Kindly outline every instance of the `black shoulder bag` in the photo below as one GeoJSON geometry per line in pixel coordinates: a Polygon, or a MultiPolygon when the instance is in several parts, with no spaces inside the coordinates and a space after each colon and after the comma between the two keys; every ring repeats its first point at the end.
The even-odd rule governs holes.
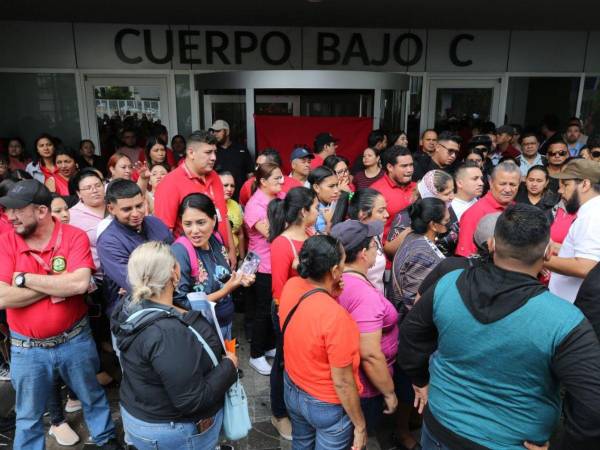
{"type": "Polygon", "coordinates": [[[286,328],[289,324],[290,320],[302,302],[304,300],[310,296],[318,292],[322,292],[329,295],[328,291],[322,288],[315,288],[310,290],[301,296],[299,300],[296,304],[290,311],[287,316],[283,324],[282,329],[282,335],[281,339],[280,346],[276,351],[281,355],[280,362],[280,369],[283,370],[284,366],[284,337],[286,328]]]}

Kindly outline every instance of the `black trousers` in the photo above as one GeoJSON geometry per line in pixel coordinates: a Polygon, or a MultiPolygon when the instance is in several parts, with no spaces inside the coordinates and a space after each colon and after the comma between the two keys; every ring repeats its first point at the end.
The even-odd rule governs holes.
{"type": "Polygon", "coordinates": [[[274,332],[271,317],[272,289],[272,285],[271,274],[259,273],[256,273],[256,279],[254,284],[255,298],[251,351],[251,358],[258,358],[264,355],[265,352],[275,347],[274,332]]]}

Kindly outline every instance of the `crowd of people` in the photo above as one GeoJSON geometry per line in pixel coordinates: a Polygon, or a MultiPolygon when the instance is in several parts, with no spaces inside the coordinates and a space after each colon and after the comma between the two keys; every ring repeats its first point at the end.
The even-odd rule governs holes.
{"type": "MultiPolygon", "coordinates": [[[[255,158],[242,144],[232,142],[229,123],[218,119],[210,129],[168,139],[167,129],[159,125],[142,140],[130,126],[119,127],[120,141],[112,154],[101,156],[90,139],[82,140],[77,151],[63,145],[58,138],[44,133],[36,139],[31,159],[20,138],[9,139],[0,160],[0,309],[9,329],[10,354],[3,354],[0,379],[11,382],[16,392],[14,449],[44,449],[44,413],[51,415],[49,435],[61,445],[75,445],[80,438],[63,413],[82,410],[94,448],[121,449],[104,388],[116,384],[104,362],[112,354],[122,373],[119,395],[126,444],[139,449],[219,448],[227,392],[241,376],[238,358],[228,343],[244,334],[250,345],[249,369],[269,378],[272,426],[298,450],[362,449],[385,428],[391,428],[394,449],[548,449],[585,449],[600,449],[600,308],[597,301],[600,264],[600,138],[583,136],[581,123],[574,117],[561,135],[555,126],[527,133],[510,125],[475,128],[467,139],[450,131],[425,129],[416,148],[410,148],[406,134],[374,130],[355,162],[343,157],[344,144],[327,131],[315,136],[313,149],[293,148],[288,175],[277,149],[262,149],[255,158]],[[214,303],[215,324],[197,305],[214,303]],[[244,331],[233,327],[236,308],[243,311],[244,331]]],[[[3,418],[2,427],[11,427],[10,418],[3,418]]]]}

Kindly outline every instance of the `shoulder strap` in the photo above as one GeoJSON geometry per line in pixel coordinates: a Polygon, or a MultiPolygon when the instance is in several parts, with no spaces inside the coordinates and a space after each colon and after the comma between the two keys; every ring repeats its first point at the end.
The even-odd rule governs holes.
{"type": "Polygon", "coordinates": [[[290,244],[294,257],[294,258],[298,258],[297,252],[293,242],[292,239],[284,235],[282,236],[287,239],[290,244]]]}
{"type": "Polygon", "coordinates": [[[213,351],[208,344],[200,334],[192,327],[188,325],[187,324],[188,329],[195,335],[197,339],[202,345],[204,349],[207,353],[211,359],[215,367],[218,366],[218,360],[216,356],[213,351]]]}
{"type": "Polygon", "coordinates": [[[329,294],[328,291],[322,288],[315,288],[310,290],[301,296],[299,300],[296,304],[290,311],[287,316],[282,327],[282,340],[286,329],[292,317],[299,306],[303,300],[312,295],[318,292],[321,292],[329,294]]]}
{"type": "Polygon", "coordinates": [[[195,249],[189,239],[182,234],[175,242],[181,244],[187,251],[189,257],[191,270],[191,274],[192,278],[196,278],[198,276],[199,270],[198,260],[195,249]]]}

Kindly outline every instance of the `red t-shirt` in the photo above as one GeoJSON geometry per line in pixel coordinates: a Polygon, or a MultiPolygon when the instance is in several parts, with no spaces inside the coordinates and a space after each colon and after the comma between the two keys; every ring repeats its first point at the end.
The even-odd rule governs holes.
{"type": "Polygon", "coordinates": [[[384,228],[384,237],[387,238],[390,226],[396,214],[412,203],[413,197],[413,193],[416,187],[416,182],[411,182],[406,185],[399,185],[395,182],[386,174],[384,176],[371,185],[371,188],[380,192],[385,199],[387,204],[387,209],[389,216],[384,228]]]}
{"type": "Polygon", "coordinates": [[[491,213],[497,212],[501,212],[507,207],[497,202],[490,191],[486,195],[465,211],[461,217],[459,230],[459,234],[457,247],[455,255],[467,257],[477,253],[477,248],[473,240],[473,238],[479,222],[483,217],[491,213]]]}
{"type": "Polygon", "coordinates": [[[562,208],[558,208],[553,222],[551,226],[550,233],[551,240],[559,244],[562,244],[568,233],[570,227],[576,218],[576,214],[569,214],[562,208]]]}
{"type": "MultiPolygon", "coordinates": [[[[13,231],[0,236],[0,246],[3,250],[2,263],[0,267],[0,281],[9,285],[13,285],[13,275],[20,272],[47,275],[48,273],[40,263],[30,255],[37,253],[56,274],[74,271],[81,268],[95,269],[91,253],[89,240],[85,232],[75,227],[60,222],[54,218],[54,228],[52,236],[46,248],[42,251],[31,250],[23,238],[13,231]]],[[[69,329],[87,313],[87,307],[83,295],[76,295],[54,304],[50,297],[46,297],[28,306],[21,308],[7,308],[7,319],[10,329],[18,333],[32,338],[41,339],[57,335],[69,329]]]]}
{"type": "Polygon", "coordinates": [[[0,235],[9,232],[13,230],[13,227],[8,218],[5,212],[0,207],[0,235]]]}
{"type": "Polygon", "coordinates": [[[315,157],[311,160],[310,167],[310,169],[311,171],[318,167],[322,166],[324,163],[324,159],[319,155],[318,154],[314,154],[315,157]]]}
{"type": "Polygon", "coordinates": [[[62,196],[68,196],[70,195],[69,190],[69,181],[59,174],[57,174],[53,176],[48,178],[48,179],[52,179],[54,181],[55,191],[58,194],[62,196]]]}
{"type": "Polygon", "coordinates": [[[173,230],[175,236],[180,236],[182,229],[181,224],[178,218],[178,210],[183,198],[192,193],[202,193],[211,198],[217,208],[219,217],[218,230],[223,238],[226,247],[228,243],[228,236],[229,222],[227,218],[227,210],[222,183],[218,174],[214,171],[209,172],[202,179],[190,172],[186,164],[182,164],[166,175],[156,189],[154,200],[155,209],[153,214],[162,220],[169,229],[173,230]]]}
{"type": "MultiPolygon", "coordinates": [[[[240,190],[239,197],[239,205],[245,206],[252,195],[252,184],[254,183],[255,177],[251,177],[243,184],[240,190]]],[[[304,185],[294,178],[288,176],[284,176],[284,182],[282,188],[282,192],[286,193],[290,190],[295,187],[303,187],[304,185]]]]}
{"type": "Polygon", "coordinates": [[[304,242],[290,239],[284,236],[280,235],[271,242],[271,262],[272,290],[273,298],[278,304],[283,288],[288,279],[299,275],[292,267],[295,257],[292,247],[293,244],[297,256],[299,254],[304,242]]]}
{"type": "MultiPolygon", "coordinates": [[[[284,357],[286,371],[295,384],[310,395],[324,402],[340,404],[340,400],[336,392],[331,375],[331,367],[342,368],[351,365],[359,395],[362,389],[358,372],[360,363],[359,342],[360,336],[357,324],[350,315],[336,300],[326,293],[317,292],[304,300],[288,323],[284,341],[284,357]]],[[[280,324],[283,324],[290,311],[298,302],[301,296],[315,287],[306,280],[295,276],[285,284],[281,295],[279,311],[280,324]]]]}

